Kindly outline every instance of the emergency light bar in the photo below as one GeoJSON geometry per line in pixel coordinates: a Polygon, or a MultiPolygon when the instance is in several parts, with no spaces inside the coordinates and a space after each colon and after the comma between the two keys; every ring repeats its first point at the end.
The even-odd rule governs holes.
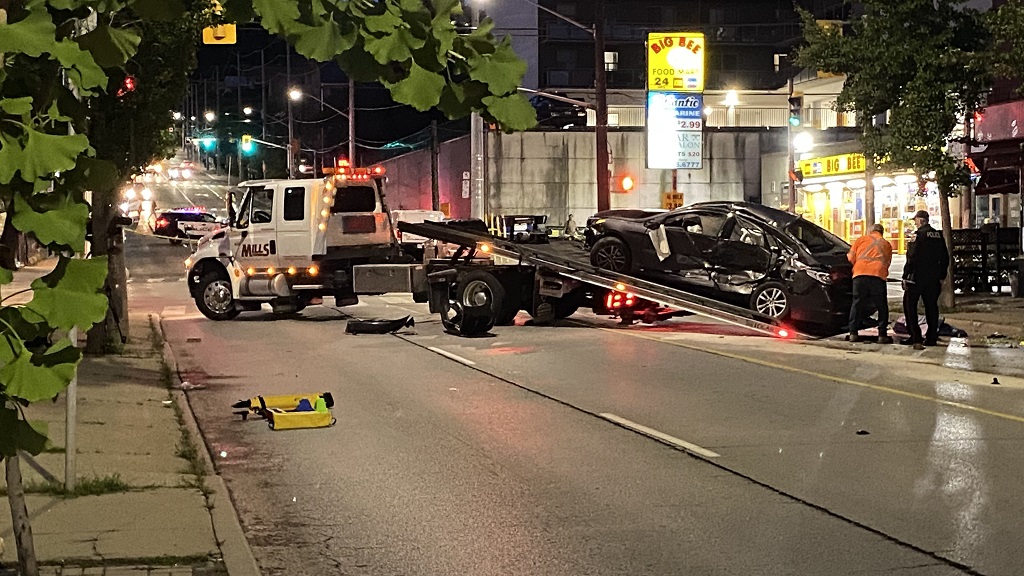
{"type": "Polygon", "coordinates": [[[356,168],[350,167],[346,161],[341,161],[335,171],[336,172],[335,179],[340,180],[368,181],[374,178],[382,177],[386,174],[386,170],[382,165],[377,165],[370,167],[356,168]]]}

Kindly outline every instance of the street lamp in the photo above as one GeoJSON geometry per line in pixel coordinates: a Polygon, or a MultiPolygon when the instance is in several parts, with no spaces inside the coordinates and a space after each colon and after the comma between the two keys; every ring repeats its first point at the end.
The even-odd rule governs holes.
{"type": "Polygon", "coordinates": [[[300,101],[304,94],[299,88],[294,87],[288,90],[288,96],[291,101],[300,101]]]}
{"type": "Polygon", "coordinates": [[[809,152],[814,148],[814,138],[809,132],[801,132],[793,137],[793,144],[794,152],[801,154],[809,152]]]}
{"type": "Polygon", "coordinates": [[[251,106],[247,106],[242,109],[244,115],[249,116],[253,113],[253,109],[251,106]]]}
{"type": "Polygon", "coordinates": [[[175,111],[172,114],[172,116],[173,120],[178,121],[182,120],[182,116],[181,112],[175,111]]]}
{"type": "Polygon", "coordinates": [[[216,119],[216,115],[215,113],[211,111],[207,111],[204,116],[207,122],[212,122],[216,119]]]}
{"type": "MultiPolygon", "coordinates": [[[[308,97],[318,102],[344,118],[349,122],[349,153],[348,161],[354,165],[356,161],[356,153],[354,133],[353,126],[354,128],[354,100],[350,99],[350,109],[349,113],[344,112],[322,99],[310,94],[305,93],[296,87],[289,90],[288,95],[290,101],[299,101],[304,97],[308,97]]],[[[350,82],[350,95],[353,86],[350,82]]]]}

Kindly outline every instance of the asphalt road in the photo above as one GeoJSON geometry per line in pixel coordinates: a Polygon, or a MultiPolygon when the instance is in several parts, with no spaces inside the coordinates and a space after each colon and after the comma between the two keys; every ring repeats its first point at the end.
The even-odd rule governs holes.
{"type": "Polygon", "coordinates": [[[526,316],[483,339],[461,339],[445,334],[424,308],[399,295],[371,298],[352,308],[313,307],[294,317],[276,318],[268,312],[244,314],[230,323],[204,320],[188,300],[180,266],[187,249],[138,236],[128,242],[132,305],[157,311],[187,381],[204,387],[188,394],[220,473],[225,477],[265,575],[376,574],[441,575],[634,574],[1024,574],[1024,552],[1018,544],[1024,505],[1017,488],[1024,463],[1024,383],[1005,379],[1001,387],[987,386],[980,375],[748,336],[736,336],[733,329],[683,318],[663,328],[624,328],[586,314],[555,327],[529,326],[526,316]],[[230,403],[259,394],[332,391],[337,424],[330,429],[276,432],[257,421],[242,422],[231,413],[230,403]],[[416,328],[396,336],[345,335],[345,315],[394,317],[415,313],[416,328]]]}

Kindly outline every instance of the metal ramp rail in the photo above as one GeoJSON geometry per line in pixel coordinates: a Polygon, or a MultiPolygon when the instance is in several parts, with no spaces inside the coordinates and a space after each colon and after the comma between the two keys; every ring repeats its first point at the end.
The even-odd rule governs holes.
{"type": "Polygon", "coordinates": [[[439,241],[458,245],[474,251],[501,256],[595,286],[634,294],[643,299],[774,337],[805,339],[813,338],[784,325],[775,319],[744,308],[646,280],[597,268],[587,262],[572,259],[534,245],[516,244],[487,234],[458,229],[446,224],[425,222],[420,224],[399,222],[398,226],[400,230],[439,241]]]}

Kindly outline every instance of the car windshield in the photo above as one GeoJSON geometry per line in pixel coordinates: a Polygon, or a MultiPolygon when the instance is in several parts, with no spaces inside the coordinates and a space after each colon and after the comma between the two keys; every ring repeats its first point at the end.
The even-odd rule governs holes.
{"type": "Polygon", "coordinates": [[[804,246],[811,254],[819,254],[841,250],[845,252],[849,250],[849,246],[846,242],[822,228],[806,220],[797,219],[785,227],[785,232],[804,246]]]}

